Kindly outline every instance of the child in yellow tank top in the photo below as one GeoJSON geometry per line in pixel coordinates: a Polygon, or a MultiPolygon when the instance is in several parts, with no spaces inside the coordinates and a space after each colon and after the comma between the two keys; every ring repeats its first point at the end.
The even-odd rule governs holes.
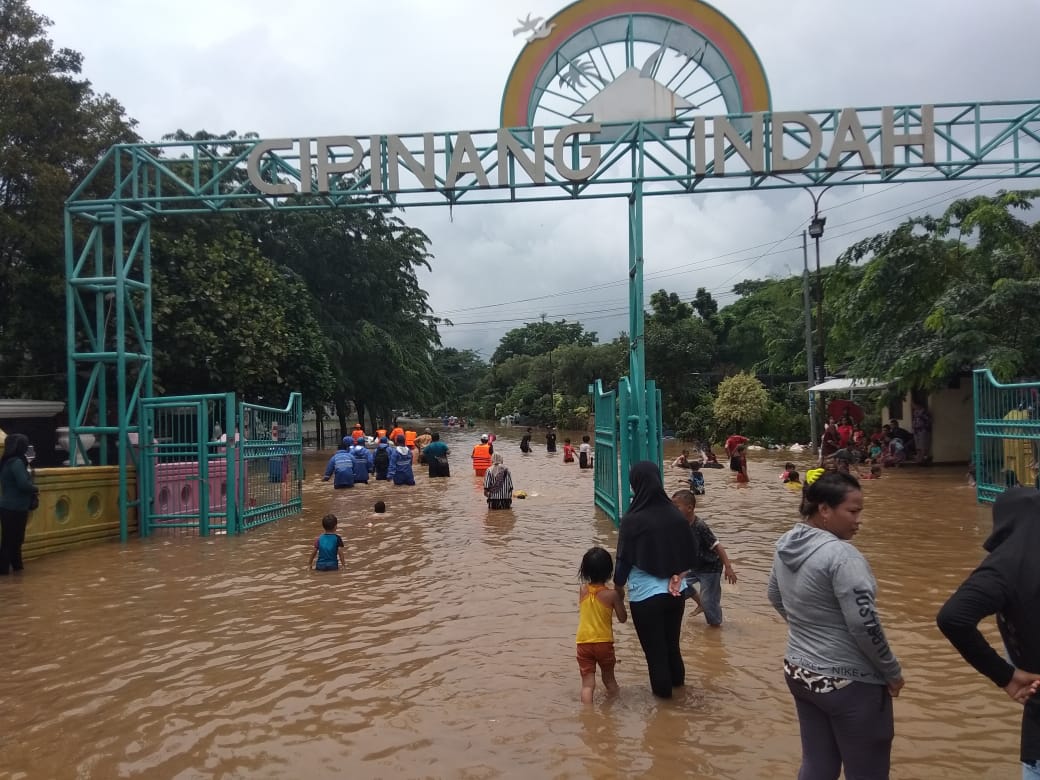
{"type": "Polygon", "coordinates": [[[579,590],[579,623],[576,636],[577,651],[576,655],[582,682],[581,701],[586,704],[592,704],[596,681],[596,667],[599,666],[604,686],[610,696],[616,694],[619,689],[614,672],[616,661],[613,638],[612,618],[615,614],[620,623],[627,622],[627,615],[623,595],[606,584],[613,572],[613,559],[607,550],[599,546],[589,549],[583,557],[579,571],[579,577],[583,582],[579,590]]]}

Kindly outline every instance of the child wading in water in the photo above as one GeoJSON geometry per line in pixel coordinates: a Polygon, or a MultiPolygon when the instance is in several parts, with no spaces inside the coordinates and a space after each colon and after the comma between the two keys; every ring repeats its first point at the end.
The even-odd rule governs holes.
{"type": "Polygon", "coordinates": [[[612,575],[614,566],[610,552],[598,546],[588,550],[583,557],[579,571],[579,577],[583,582],[579,591],[579,623],[576,636],[577,650],[576,656],[582,680],[581,701],[586,704],[592,704],[596,681],[596,667],[599,666],[604,686],[610,695],[616,694],[619,689],[614,672],[616,661],[613,638],[612,615],[616,615],[619,622],[625,623],[628,617],[622,594],[606,584],[612,575]]]}
{"type": "Polygon", "coordinates": [[[590,441],[590,436],[586,434],[582,436],[582,443],[579,448],[579,468],[584,469],[593,468],[592,449],[590,441]]]}
{"type": "Polygon", "coordinates": [[[345,562],[343,550],[344,544],[341,536],[335,533],[338,523],[338,518],[333,514],[327,514],[322,520],[323,533],[317,538],[308,564],[309,569],[312,565],[316,571],[331,571],[336,570],[341,566],[345,566],[345,562]]]}
{"type": "Polygon", "coordinates": [[[571,463],[575,462],[575,456],[576,450],[573,446],[570,438],[565,438],[563,448],[563,463],[571,463]]]}

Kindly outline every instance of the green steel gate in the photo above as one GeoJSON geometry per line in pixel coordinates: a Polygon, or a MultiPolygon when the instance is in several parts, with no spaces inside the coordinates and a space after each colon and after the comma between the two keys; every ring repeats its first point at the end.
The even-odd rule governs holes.
{"type": "Polygon", "coordinates": [[[294,393],[283,410],[244,402],[236,406],[233,393],[142,399],[140,413],[142,428],[139,447],[140,533],[145,537],[161,529],[179,529],[205,536],[214,532],[233,534],[302,511],[302,405],[299,393],[294,393]]]}
{"type": "Polygon", "coordinates": [[[604,392],[602,381],[597,379],[594,385],[590,387],[594,400],[594,504],[607,514],[616,524],[619,518],[619,478],[618,465],[619,449],[617,415],[617,399],[615,391],[604,392]]]}
{"type": "Polygon", "coordinates": [[[245,402],[240,405],[239,418],[244,439],[239,449],[242,479],[240,518],[242,531],[302,511],[302,482],[303,478],[302,443],[302,402],[300,393],[293,393],[286,407],[279,409],[245,402]]]}
{"type": "Polygon", "coordinates": [[[640,441],[638,405],[631,392],[631,383],[628,377],[621,377],[617,391],[604,392],[601,380],[597,380],[593,388],[595,416],[594,498],[596,506],[606,512],[617,525],[631,502],[631,488],[628,478],[633,453],[647,452],[649,459],[657,463],[663,474],[662,408],[660,391],[653,380],[645,382],[645,398],[643,407],[646,411],[645,439],[640,441]]]}
{"type": "Polygon", "coordinates": [[[991,502],[1009,487],[1020,485],[1038,486],[1036,466],[1040,441],[1040,421],[1037,417],[1040,382],[1009,384],[999,383],[987,368],[974,371],[973,391],[974,411],[974,463],[977,499],[981,502],[991,502]]]}
{"type": "Polygon", "coordinates": [[[204,536],[214,532],[236,533],[237,529],[236,460],[233,442],[229,448],[227,433],[235,431],[235,407],[233,393],[142,399],[141,404],[141,429],[139,448],[140,534],[145,537],[160,529],[188,529],[204,536]]]}

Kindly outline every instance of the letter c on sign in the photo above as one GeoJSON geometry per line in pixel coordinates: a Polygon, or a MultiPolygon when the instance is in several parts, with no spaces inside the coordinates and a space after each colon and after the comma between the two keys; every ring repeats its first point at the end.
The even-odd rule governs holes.
{"type": "Polygon", "coordinates": [[[260,159],[265,153],[275,150],[291,150],[293,146],[293,139],[274,139],[258,142],[251,151],[247,159],[247,172],[250,183],[262,194],[276,196],[290,195],[297,191],[292,183],[273,183],[264,181],[260,175],[260,159]]]}

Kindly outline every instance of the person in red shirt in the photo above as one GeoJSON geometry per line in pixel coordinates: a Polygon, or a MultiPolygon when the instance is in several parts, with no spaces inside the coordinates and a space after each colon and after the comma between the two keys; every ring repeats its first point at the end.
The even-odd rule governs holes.
{"type": "Polygon", "coordinates": [[[728,456],[732,458],[736,453],[738,447],[742,444],[748,443],[748,438],[735,434],[728,437],[725,441],[724,448],[728,456]]]}
{"type": "Polygon", "coordinates": [[[575,453],[576,451],[569,438],[565,438],[563,448],[563,463],[571,463],[575,462],[575,453]]]}

